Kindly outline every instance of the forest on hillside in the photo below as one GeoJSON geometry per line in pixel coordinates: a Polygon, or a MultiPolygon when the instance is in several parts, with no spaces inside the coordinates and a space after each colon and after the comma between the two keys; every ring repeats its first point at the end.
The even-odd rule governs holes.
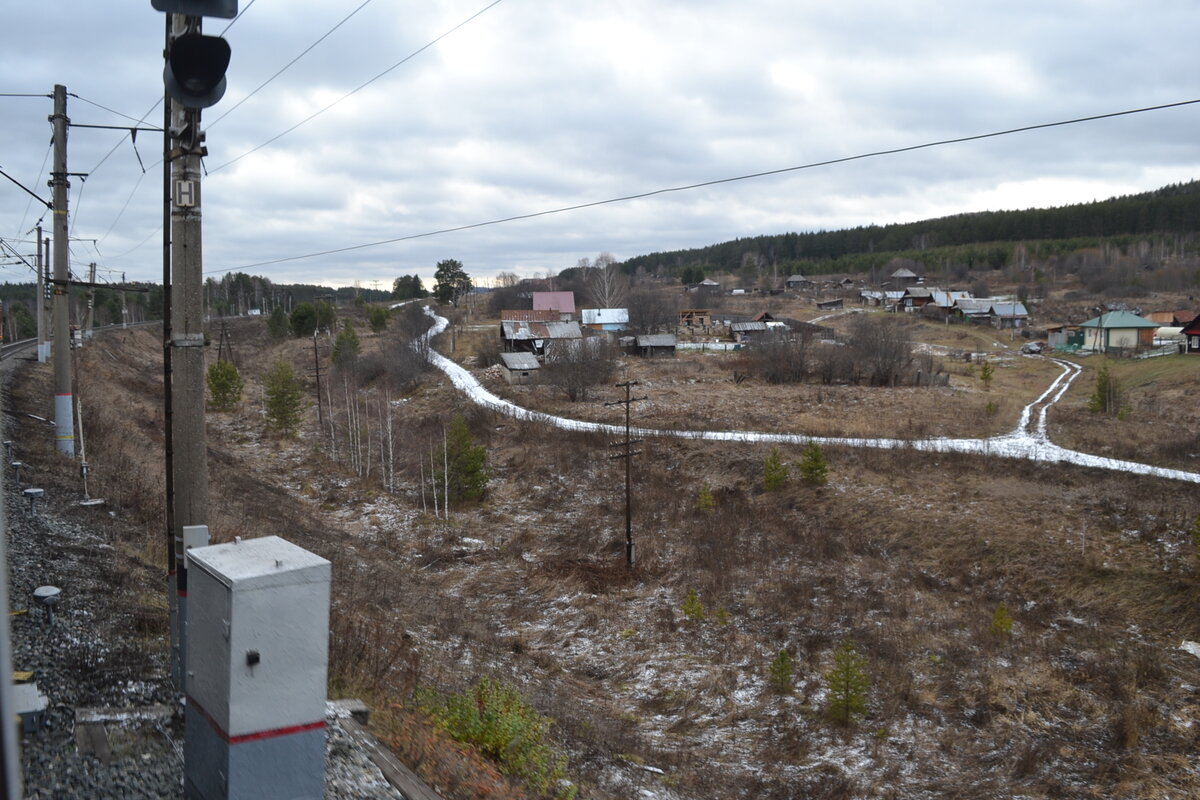
{"type": "Polygon", "coordinates": [[[652,253],[627,259],[622,266],[627,273],[673,277],[770,271],[776,276],[798,273],[809,275],[871,272],[898,258],[941,269],[958,264],[968,269],[1004,268],[1015,259],[1050,259],[1093,248],[1117,248],[1124,253],[1148,243],[1157,258],[1196,255],[1198,246],[1195,235],[1200,217],[1200,181],[1192,181],[1147,192],[1088,203],[1049,208],[970,213],[910,223],[862,226],[850,229],[756,236],[685,250],[652,253]]]}

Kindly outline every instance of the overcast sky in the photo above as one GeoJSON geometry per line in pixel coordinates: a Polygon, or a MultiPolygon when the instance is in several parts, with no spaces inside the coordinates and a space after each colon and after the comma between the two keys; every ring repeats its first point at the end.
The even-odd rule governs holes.
{"type": "MultiPolygon", "coordinates": [[[[437,261],[455,257],[482,284],[502,270],[530,276],[556,271],[607,250],[619,259],[750,236],[913,220],[967,211],[1061,205],[1147,190],[1200,177],[1197,105],[790,172],[438,235],[438,231],[626,196],[946,139],[1195,99],[1200,6],[1193,1],[801,2],[794,0],[500,0],[367,0],[240,0],[243,15],[225,33],[233,52],[225,98],[204,113],[208,150],[203,209],[205,273],[239,270],[277,281],[388,287],[398,275],[418,273],[430,287],[437,261]],[[353,13],[345,23],[260,91],[254,90],[353,13]]],[[[0,92],[43,95],[0,98],[0,170],[49,199],[51,92],[56,82],[67,86],[72,123],[160,126],[164,17],[146,1],[43,0],[6,6],[0,64],[0,92]]],[[[81,275],[94,260],[103,279],[161,280],[162,135],[74,127],[69,136],[69,171],[90,174],[70,181],[71,269],[81,275]]],[[[10,181],[0,179],[0,236],[30,255],[30,232],[45,209],[10,181]]],[[[33,275],[25,266],[4,266],[0,280],[24,281],[33,275]]],[[[208,18],[204,32],[219,35],[229,21],[208,18]]]]}

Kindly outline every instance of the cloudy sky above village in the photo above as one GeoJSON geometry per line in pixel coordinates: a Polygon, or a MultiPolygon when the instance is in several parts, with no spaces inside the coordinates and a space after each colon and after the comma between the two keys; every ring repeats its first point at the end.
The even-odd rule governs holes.
{"type": "MultiPolygon", "coordinates": [[[[481,284],[503,271],[529,276],[555,272],[606,250],[619,259],[756,235],[907,221],[968,211],[1086,202],[1200,178],[1200,104],[836,164],[548,214],[542,212],[944,140],[1200,98],[1194,57],[1200,9],[1193,1],[801,2],[794,0],[626,0],[557,2],[469,0],[241,0],[239,20],[207,19],[205,33],[225,35],[233,51],[226,96],[203,114],[208,148],[203,208],[205,273],[238,270],[277,281],[387,287],[398,275],[417,273],[430,285],[437,261],[456,257],[481,284]]],[[[7,8],[0,62],[0,92],[38,97],[0,97],[0,170],[49,199],[51,90],[65,84],[73,124],[161,126],[163,16],[146,1],[46,0],[7,8]]],[[[89,174],[71,179],[71,265],[78,275],[96,261],[101,279],[162,280],[162,135],[77,127],[69,136],[69,171],[89,174]]],[[[0,179],[0,238],[32,255],[31,232],[45,209],[11,181],[0,179]]],[[[27,281],[30,269],[4,258],[3,281],[27,281]]]]}

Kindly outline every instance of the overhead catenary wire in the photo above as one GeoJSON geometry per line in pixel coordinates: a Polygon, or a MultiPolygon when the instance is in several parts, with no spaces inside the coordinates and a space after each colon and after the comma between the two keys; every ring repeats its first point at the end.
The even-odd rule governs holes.
{"type": "Polygon", "coordinates": [[[253,6],[256,0],[250,0],[226,26],[219,35],[223,37],[236,22],[240,20],[245,13],[253,6]]]}
{"type": "Polygon", "coordinates": [[[217,172],[270,145],[328,111],[385,76],[476,19],[504,0],[494,0],[492,2],[469,17],[344,95],[261,144],[222,164],[207,170],[209,174],[217,172]]]}
{"type": "MultiPolygon", "coordinates": [[[[454,32],[502,1],[495,0],[487,6],[442,35],[433,40],[338,100],[250,151],[243,154],[213,170],[209,170],[205,166],[206,175],[265,147],[328,110],[385,75],[454,32]]],[[[230,114],[239,106],[286,71],[355,15],[373,0],[366,0],[273,75],[206,126],[210,128],[230,114]]],[[[124,214],[141,183],[139,178],[116,217],[107,229],[102,239],[107,238],[124,214]]],[[[222,37],[249,9],[256,0],[251,0],[221,32],[222,37]]],[[[151,108],[137,121],[139,125],[163,101],[160,97],[151,108]]],[[[103,164],[124,140],[123,136],[96,166],[103,164]]],[[[143,245],[161,229],[156,229],[138,245],[125,253],[132,252],[143,245]]],[[[153,169],[163,163],[160,158],[149,167],[153,169]]],[[[105,110],[113,111],[92,101],[84,100],[105,110]]],[[[142,164],[143,177],[148,169],[142,164]]],[[[128,119],[134,118],[119,113],[128,119]]]]}
{"type": "MultiPolygon", "coordinates": [[[[242,98],[218,117],[207,124],[207,128],[211,128],[268,85],[285,72],[353,17],[374,0],[366,0],[344,17],[329,30],[292,59],[269,78],[242,98]]],[[[235,19],[240,18],[241,14],[235,19]]],[[[224,36],[224,30],[221,35],[224,36]]]]}
{"type": "Polygon", "coordinates": [[[1200,104],[1200,98],[1049,122],[1032,124],[991,132],[943,139],[894,148],[884,149],[786,167],[653,190],[473,223],[305,254],[251,263],[218,270],[207,271],[203,274],[217,274],[344,253],[407,241],[531,219],[719,185],[751,180],[867,159],[891,156],[927,149],[1053,128],[1200,104]]]}
{"type": "MultiPolygon", "coordinates": [[[[24,211],[21,220],[18,230],[24,229],[32,203],[32,198],[36,197],[40,202],[44,203],[47,209],[51,208],[52,204],[35,195],[31,194],[31,198],[27,203],[24,211]]],[[[45,169],[53,148],[52,138],[48,145],[38,172],[39,176],[45,174],[45,169]]]]}

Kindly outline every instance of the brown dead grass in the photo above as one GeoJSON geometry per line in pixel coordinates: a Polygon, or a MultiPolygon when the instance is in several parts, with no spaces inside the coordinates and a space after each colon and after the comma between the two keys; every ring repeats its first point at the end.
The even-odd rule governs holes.
{"type": "MultiPolygon", "coordinates": [[[[363,638],[377,650],[333,666],[346,686],[361,681],[401,705],[415,683],[454,691],[482,672],[516,683],[552,718],[590,797],[626,797],[632,789],[604,779],[616,767],[696,797],[1034,796],[1057,797],[1195,795],[1200,785],[1185,759],[1198,742],[1188,720],[1195,705],[1185,685],[1195,660],[1176,649],[1181,639],[1200,639],[1200,576],[1186,533],[1199,509],[1180,484],[1114,473],[956,455],[829,448],[830,484],[812,488],[794,478],[778,493],[761,491],[764,447],[649,439],[634,463],[636,572],[622,567],[622,473],[603,437],[571,435],[465,408],[445,380],[432,375],[405,402],[413,440],[452,410],[464,411],[489,451],[490,494],[482,505],[456,510],[448,522],[422,516],[411,470],[395,501],[414,514],[409,521],[376,524],[343,510],[372,504],[382,493],[324,457],[312,425],[296,443],[264,438],[252,393],[237,413],[209,418],[215,537],[279,533],[332,560],[345,658],[363,638]],[[868,717],[849,733],[828,730],[816,708],[831,649],[848,636],[868,655],[873,684],[868,717]],[[797,658],[797,689],[790,697],[759,691],[769,659],[784,646],[797,658]],[[1013,635],[997,639],[988,623],[1002,599],[1015,619],[1013,635]],[[703,620],[689,620],[680,609],[691,588],[707,609],[703,620]],[[870,757],[853,770],[838,766],[847,746],[870,757]],[[717,503],[712,511],[699,510],[694,499],[707,482],[717,503]],[[664,778],[627,767],[631,758],[665,769],[664,778]]],[[[990,392],[957,373],[947,389],[876,390],[734,384],[720,359],[683,357],[667,363],[631,363],[625,376],[645,378],[638,424],[825,432],[858,430],[871,435],[979,435],[993,425],[965,419],[999,395],[1011,417],[1056,374],[1044,362],[1017,358],[1002,362],[990,392]]],[[[157,341],[128,338],[81,352],[86,424],[90,406],[136,409],[96,423],[94,463],[105,493],[115,492],[129,476],[109,454],[132,442],[147,466],[157,461],[141,411],[157,341]]],[[[271,345],[238,328],[238,341],[256,342],[242,368],[251,386],[280,354],[304,370],[312,342],[271,345]]],[[[601,405],[562,403],[540,388],[510,393],[542,409],[612,421],[601,405]]],[[[118,504],[114,510],[150,543],[159,541],[144,511],[118,504]]],[[[13,401],[44,408],[33,393],[13,401]]],[[[784,447],[785,461],[797,461],[801,449],[784,447]]]]}

